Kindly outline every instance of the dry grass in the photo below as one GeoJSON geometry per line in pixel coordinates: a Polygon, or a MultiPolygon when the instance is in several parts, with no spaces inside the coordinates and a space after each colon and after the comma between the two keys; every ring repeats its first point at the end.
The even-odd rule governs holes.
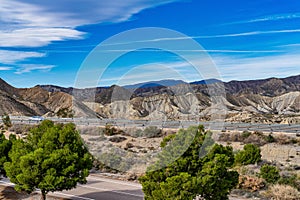
{"type": "Polygon", "coordinates": [[[275,185],[270,186],[270,187],[266,193],[267,196],[272,199],[277,200],[300,200],[300,192],[296,189],[290,186],[286,185],[275,184],[275,185]]]}
{"type": "Polygon", "coordinates": [[[257,191],[265,187],[265,183],[263,179],[261,178],[250,176],[239,176],[239,181],[238,188],[240,189],[244,189],[253,191],[257,191]]]}

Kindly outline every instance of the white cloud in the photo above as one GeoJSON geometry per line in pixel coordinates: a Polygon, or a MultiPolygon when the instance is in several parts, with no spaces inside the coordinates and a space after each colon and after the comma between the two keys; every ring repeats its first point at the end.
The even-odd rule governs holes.
{"type": "Polygon", "coordinates": [[[32,64],[22,64],[24,65],[20,65],[18,69],[17,69],[15,73],[17,74],[21,74],[30,72],[34,71],[38,70],[36,71],[47,72],[49,71],[56,66],[52,65],[48,65],[32,64]]]}
{"type": "Polygon", "coordinates": [[[0,7],[0,46],[13,47],[17,46],[26,47],[37,47],[47,45],[53,41],[59,41],[73,39],[79,39],[84,37],[84,33],[76,30],[76,27],[88,24],[110,22],[119,22],[127,20],[133,15],[144,9],[176,1],[177,0],[130,0],[118,0],[110,1],[88,0],[71,0],[50,1],[28,0],[23,1],[19,0],[1,0],[0,7]]]}
{"type": "Polygon", "coordinates": [[[12,67],[4,66],[0,66],[0,71],[7,71],[12,70],[12,67]]]}
{"type": "Polygon", "coordinates": [[[13,64],[18,62],[21,61],[25,60],[29,58],[37,58],[46,56],[46,54],[44,53],[34,52],[16,51],[0,50],[0,63],[5,64],[13,64]]]}
{"type": "Polygon", "coordinates": [[[83,33],[76,30],[71,29],[67,28],[22,28],[24,29],[20,29],[9,31],[0,31],[0,46],[5,47],[37,47],[44,46],[49,44],[53,41],[61,41],[69,39],[80,39],[83,35],[83,33]]]}

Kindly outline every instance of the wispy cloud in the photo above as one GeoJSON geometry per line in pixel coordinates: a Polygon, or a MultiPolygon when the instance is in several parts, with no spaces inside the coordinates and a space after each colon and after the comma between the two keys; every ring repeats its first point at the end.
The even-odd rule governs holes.
{"type": "Polygon", "coordinates": [[[284,20],[299,19],[300,17],[300,13],[282,13],[284,14],[269,15],[256,18],[247,20],[233,22],[224,24],[224,25],[233,24],[240,24],[251,23],[262,22],[273,21],[284,20]]]}
{"type": "Polygon", "coordinates": [[[48,65],[32,64],[22,64],[24,65],[20,65],[17,69],[15,73],[17,74],[21,74],[30,72],[34,71],[38,70],[36,71],[47,72],[49,71],[56,66],[52,65],[48,65]]]}
{"type": "MultiPolygon", "coordinates": [[[[300,29],[283,29],[281,30],[277,30],[257,31],[246,32],[234,33],[227,34],[213,35],[204,35],[181,37],[175,37],[161,38],[157,38],[146,40],[135,40],[120,42],[103,44],[103,46],[115,46],[126,45],[130,45],[134,43],[153,43],[165,41],[175,41],[182,40],[201,39],[209,39],[218,38],[237,37],[255,36],[260,35],[276,34],[289,33],[300,33],[300,29]]],[[[111,49],[112,52],[115,49],[111,49]]],[[[115,50],[118,51],[119,49],[115,50]]],[[[227,50],[230,51],[232,50],[227,50]]]]}
{"type": "MultiPolygon", "coordinates": [[[[46,54],[44,53],[34,52],[18,51],[0,50],[0,63],[5,64],[14,64],[20,61],[23,61],[30,58],[38,58],[46,56],[46,54]]],[[[1,37],[0,39],[1,41],[1,37]]]]}
{"type": "Polygon", "coordinates": [[[203,38],[201,39],[210,38],[217,38],[234,37],[250,36],[259,35],[272,34],[289,33],[300,33],[300,29],[285,29],[281,30],[273,30],[261,31],[243,32],[239,33],[225,34],[218,35],[204,36],[197,36],[192,38],[203,38]]]}
{"type": "Polygon", "coordinates": [[[295,43],[291,44],[287,44],[276,46],[279,47],[300,47],[300,43],[295,43]]]}
{"type": "MultiPolygon", "coordinates": [[[[200,50],[202,49],[197,50],[191,49],[192,50],[187,49],[185,50],[177,49],[179,50],[173,49],[173,51],[180,52],[198,52],[217,53],[255,53],[281,53],[285,51],[281,50],[237,50],[231,49],[233,50],[227,49],[206,49],[200,50]]],[[[119,49],[113,49],[111,50],[105,50],[103,51],[114,52],[129,52],[133,51],[138,52],[160,52],[163,50],[157,49],[119,49]]],[[[61,51],[64,52],[69,52],[67,51],[61,51]]],[[[81,52],[83,51],[78,51],[81,52]]],[[[59,50],[58,52],[60,52],[59,50]]]]}

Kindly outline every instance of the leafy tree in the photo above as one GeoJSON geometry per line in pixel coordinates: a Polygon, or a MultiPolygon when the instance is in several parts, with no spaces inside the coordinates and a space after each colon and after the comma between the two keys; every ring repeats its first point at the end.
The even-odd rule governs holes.
{"type": "Polygon", "coordinates": [[[12,125],[9,115],[5,113],[2,117],[2,121],[6,128],[10,128],[12,125]]]}
{"type": "Polygon", "coordinates": [[[6,174],[4,168],[4,163],[10,161],[9,157],[8,155],[10,150],[12,146],[12,142],[11,142],[13,138],[16,138],[12,136],[10,136],[11,140],[7,140],[2,132],[1,134],[0,132],[0,175],[4,175],[5,176],[6,174]]]}
{"type": "Polygon", "coordinates": [[[221,200],[228,199],[228,193],[238,184],[238,172],[229,170],[229,168],[234,164],[234,157],[232,147],[226,147],[217,144],[211,145],[210,132],[205,132],[203,126],[191,127],[186,130],[180,129],[175,137],[171,136],[166,138],[161,146],[164,148],[158,160],[154,165],[149,167],[145,175],[139,179],[142,185],[146,200],[182,200],[193,200],[198,194],[208,200],[221,200]],[[170,157],[175,154],[177,154],[181,156],[173,162],[165,166],[166,162],[170,162],[170,157]],[[189,148],[181,155],[180,152],[186,146],[189,148]],[[203,149],[208,153],[203,155],[203,149]]]}
{"type": "Polygon", "coordinates": [[[261,152],[259,147],[253,144],[246,144],[243,149],[243,150],[238,152],[235,157],[235,160],[236,164],[248,165],[249,164],[254,164],[260,161],[261,161],[261,152]]]}
{"type": "Polygon", "coordinates": [[[30,133],[25,140],[18,139],[13,142],[12,148],[9,154],[11,161],[4,164],[4,168],[11,181],[16,184],[15,189],[19,191],[25,191],[30,193],[37,188],[41,189],[42,199],[46,199],[46,194],[50,191],[52,192],[66,190],[76,187],[77,183],[86,183],[86,178],[89,174],[89,170],[92,166],[92,158],[82,141],[78,132],[75,128],[75,125],[70,123],[65,125],[59,124],[55,125],[52,121],[45,120],[38,126],[30,130],[30,133]]]}
{"type": "Polygon", "coordinates": [[[280,176],[278,168],[274,166],[266,164],[265,164],[261,167],[260,172],[260,176],[265,179],[268,183],[276,183],[280,178],[280,176]]]}

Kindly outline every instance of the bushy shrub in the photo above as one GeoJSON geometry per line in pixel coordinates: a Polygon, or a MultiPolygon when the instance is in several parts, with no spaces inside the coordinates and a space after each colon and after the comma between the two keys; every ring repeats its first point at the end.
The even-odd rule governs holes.
{"type": "Polygon", "coordinates": [[[269,134],[269,135],[265,137],[266,142],[271,143],[275,142],[276,141],[272,134],[269,134]]]}
{"type": "Polygon", "coordinates": [[[143,135],[146,137],[151,138],[160,137],[162,132],[161,129],[157,128],[157,126],[149,126],[145,128],[143,132],[143,135]]]}
{"type": "Polygon", "coordinates": [[[244,139],[249,137],[251,134],[251,132],[247,131],[243,131],[242,134],[242,136],[244,139]]]}
{"type": "Polygon", "coordinates": [[[265,164],[261,167],[260,172],[260,176],[265,179],[268,183],[273,183],[273,184],[277,182],[279,180],[280,176],[278,168],[274,166],[266,164],[265,164]]]}
{"type": "Polygon", "coordinates": [[[261,154],[260,148],[253,144],[246,144],[243,149],[244,150],[239,151],[235,156],[235,162],[236,164],[240,164],[245,165],[259,163],[257,162],[261,161],[261,154]]]}

